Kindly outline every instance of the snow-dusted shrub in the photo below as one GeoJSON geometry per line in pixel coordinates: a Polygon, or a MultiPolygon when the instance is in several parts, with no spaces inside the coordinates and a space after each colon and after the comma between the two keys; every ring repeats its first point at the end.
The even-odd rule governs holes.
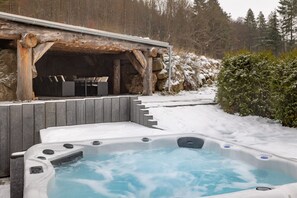
{"type": "Polygon", "coordinates": [[[267,53],[257,53],[243,52],[236,54],[226,56],[222,63],[223,66],[218,77],[218,91],[217,98],[220,105],[226,112],[233,113],[238,113],[243,116],[248,115],[257,115],[277,119],[281,121],[284,126],[297,127],[297,50],[285,55],[277,60],[271,55],[267,53]]]}
{"type": "Polygon", "coordinates": [[[274,104],[276,111],[275,117],[281,121],[283,125],[293,127],[297,127],[297,50],[283,56],[274,70],[273,75],[275,77],[272,86],[273,90],[273,94],[274,104]]]}
{"type": "Polygon", "coordinates": [[[223,66],[218,77],[218,91],[217,98],[220,105],[226,112],[233,113],[238,113],[243,116],[250,115],[256,115],[273,118],[273,114],[270,82],[272,77],[271,72],[274,66],[274,58],[271,54],[265,53],[261,53],[257,54],[248,52],[241,52],[239,53],[226,56],[223,60],[222,65],[223,66]]]}

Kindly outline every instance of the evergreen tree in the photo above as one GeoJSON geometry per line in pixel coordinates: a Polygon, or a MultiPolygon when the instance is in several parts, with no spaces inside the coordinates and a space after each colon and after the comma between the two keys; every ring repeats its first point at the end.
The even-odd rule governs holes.
{"type": "Polygon", "coordinates": [[[207,16],[208,20],[209,35],[209,39],[207,45],[207,54],[208,54],[214,57],[222,58],[225,52],[229,50],[230,48],[230,30],[231,32],[230,21],[229,16],[223,11],[219,4],[218,0],[209,0],[206,4],[206,13],[208,14],[203,17],[207,16]]]}
{"type": "Polygon", "coordinates": [[[254,14],[252,10],[250,9],[249,9],[246,16],[245,21],[246,27],[247,25],[247,34],[248,42],[247,44],[248,50],[252,51],[255,50],[256,46],[256,35],[257,26],[254,14]]]}
{"type": "Polygon", "coordinates": [[[256,23],[257,21],[257,28],[261,30],[265,30],[266,28],[266,20],[264,14],[260,11],[259,15],[258,15],[257,19],[256,23]]]}
{"type": "Polygon", "coordinates": [[[246,16],[245,20],[245,24],[246,23],[248,27],[253,28],[255,29],[257,26],[255,18],[254,13],[251,9],[249,9],[246,16]]]}
{"type": "Polygon", "coordinates": [[[191,8],[189,2],[186,0],[178,0],[176,4],[176,11],[175,20],[174,20],[176,24],[179,24],[176,28],[174,32],[176,39],[175,43],[177,43],[181,48],[186,49],[186,48],[191,49],[192,44],[191,37],[191,25],[188,24],[191,24],[191,18],[190,14],[191,12],[191,8]]]}
{"type": "Polygon", "coordinates": [[[209,32],[208,19],[209,18],[205,17],[206,13],[206,0],[194,0],[193,13],[192,24],[193,22],[192,33],[192,40],[195,50],[198,54],[204,54],[206,53],[206,49],[207,43],[209,39],[209,32]]]}
{"type": "MultiPolygon", "coordinates": [[[[287,40],[289,45],[289,50],[290,50],[294,47],[296,39],[297,23],[297,0],[280,0],[280,5],[277,10],[281,17],[281,25],[283,36],[286,42],[287,40]]],[[[286,49],[285,49],[286,51],[288,50],[286,49]]]]}
{"type": "Polygon", "coordinates": [[[265,41],[267,33],[267,26],[265,17],[262,12],[260,12],[257,18],[257,31],[258,29],[257,34],[258,32],[257,39],[257,49],[260,50],[260,51],[265,49],[265,41]]]}
{"type": "MultiPolygon", "coordinates": [[[[53,0],[49,1],[43,0],[0,0],[0,11],[1,11],[53,21],[99,29],[103,30],[145,37],[149,37],[153,39],[169,42],[177,48],[181,48],[187,50],[193,50],[199,54],[203,54],[219,58],[227,51],[234,50],[248,49],[254,51],[265,50],[267,46],[263,44],[269,43],[269,49],[271,49],[271,39],[266,42],[264,38],[268,38],[267,27],[264,15],[260,13],[256,21],[253,11],[249,10],[244,18],[234,21],[222,10],[217,0],[118,0],[117,2],[104,0],[53,0]]],[[[297,39],[296,0],[281,0],[279,11],[281,18],[282,32],[283,40],[293,44],[297,39]],[[289,23],[295,25],[295,30],[293,26],[287,27],[289,23]]],[[[271,28],[269,33],[273,32],[271,28]]]]}
{"type": "Polygon", "coordinates": [[[195,14],[199,14],[205,9],[206,1],[207,0],[194,0],[193,9],[195,14]]]}
{"type": "Polygon", "coordinates": [[[277,17],[277,13],[276,12],[272,12],[269,17],[268,24],[268,29],[266,42],[267,48],[271,50],[275,55],[278,55],[280,52],[281,41],[281,37],[279,29],[279,22],[277,17]]]}

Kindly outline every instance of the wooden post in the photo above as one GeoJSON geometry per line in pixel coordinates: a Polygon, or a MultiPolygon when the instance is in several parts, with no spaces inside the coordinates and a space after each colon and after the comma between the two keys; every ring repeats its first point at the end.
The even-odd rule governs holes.
{"type": "Polygon", "coordinates": [[[18,100],[32,100],[33,98],[33,93],[32,74],[32,48],[24,48],[20,40],[18,40],[17,43],[17,90],[16,94],[18,100]]]}
{"type": "Polygon", "coordinates": [[[115,59],[117,60],[114,60],[113,70],[114,74],[113,83],[113,94],[115,95],[119,95],[120,93],[120,59],[115,59]]]}
{"type": "Polygon", "coordinates": [[[148,54],[150,54],[148,50],[146,53],[145,51],[145,55],[147,63],[147,68],[146,66],[145,71],[143,79],[143,95],[150,96],[152,95],[152,57],[148,54]]]}

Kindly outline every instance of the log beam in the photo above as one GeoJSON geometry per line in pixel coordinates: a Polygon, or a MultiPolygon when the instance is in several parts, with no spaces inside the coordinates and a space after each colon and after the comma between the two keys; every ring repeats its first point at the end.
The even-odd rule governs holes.
{"type": "Polygon", "coordinates": [[[38,40],[36,36],[37,35],[35,35],[31,33],[26,33],[22,35],[22,38],[21,43],[24,48],[32,48],[36,46],[38,42],[38,40]]]}
{"type": "Polygon", "coordinates": [[[126,55],[129,60],[133,66],[143,78],[145,71],[145,69],[143,67],[136,58],[134,54],[129,52],[127,52],[126,55]]]}
{"type": "Polygon", "coordinates": [[[25,36],[28,40],[29,46],[34,47],[35,43],[40,43],[51,42],[55,42],[51,49],[53,51],[74,52],[95,53],[107,53],[118,54],[123,53],[127,51],[138,50],[139,52],[143,51],[152,50],[152,58],[157,50],[157,54],[163,54],[168,50],[165,48],[158,48],[152,49],[152,46],[146,44],[142,44],[129,41],[119,40],[91,35],[72,32],[50,28],[37,26],[33,25],[27,25],[20,23],[10,21],[6,20],[0,19],[0,39],[18,40],[25,36]],[[27,32],[27,36],[23,35],[24,31],[27,32]]]}
{"type": "Polygon", "coordinates": [[[149,52],[145,52],[145,56],[147,61],[147,66],[145,70],[145,72],[143,78],[143,95],[147,96],[151,96],[152,94],[153,87],[152,82],[152,65],[153,59],[152,61],[152,56],[150,56],[150,52],[148,51],[149,52]]]}
{"type": "Polygon", "coordinates": [[[16,94],[18,100],[23,100],[21,101],[28,100],[32,100],[33,98],[33,94],[32,73],[32,48],[26,48],[22,45],[20,40],[18,40],[17,43],[17,90],[16,94]]]}
{"type": "MultiPolygon", "coordinates": [[[[20,34],[16,33],[3,33],[1,30],[0,32],[0,39],[7,40],[16,40],[21,39],[21,38],[20,34]]],[[[0,27],[1,29],[1,25],[0,27]]]]}
{"type": "Polygon", "coordinates": [[[154,47],[152,47],[151,49],[150,47],[149,54],[150,56],[155,58],[156,56],[157,58],[158,53],[158,49],[154,47]]]}
{"type": "Polygon", "coordinates": [[[120,93],[120,59],[115,59],[117,60],[114,60],[113,70],[114,74],[113,77],[114,75],[113,82],[113,94],[115,95],[119,95],[120,93]]]}
{"type": "Polygon", "coordinates": [[[134,50],[132,51],[134,55],[140,64],[143,68],[144,70],[147,66],[147,61],[145,57],[141,51],[139,50],[134,50]]]}
{"type": "Polygon", "coordinates": [[[33,63],[31,64],[35,65],[35,64],[49,49],[53,46],[54,42],[48,42],[40,44],[35,47],[34,46],[33,53],[33,63]]]}
{"type": "Polygon", "coordinates": [[[33,52],[32,65],[32,77],[35,78],[36,78],[38,74],[37,75],[37,70],[35,65],[38,60],[47,52],[54,43],[55,42],[48,42],[40,44],[33,48],[33,52]]]}

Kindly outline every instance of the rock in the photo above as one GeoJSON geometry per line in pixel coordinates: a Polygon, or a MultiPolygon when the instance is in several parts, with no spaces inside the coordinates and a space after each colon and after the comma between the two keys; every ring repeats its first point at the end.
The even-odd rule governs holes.
{"type": "MultiPolygon", "coordinates": [[[[172,75],[170,81],[171,87],[171,91],[176,92],[183,90],[196,90],[200,87],[206,84],[213,84],[216,79],[220,69],[221,61],[208,58],[204,56],[198,56],[193,53],[184,53],[179,55],[174,54],[172,55],[171,64],[172,75]]],[[[163,91],[168,89],[169,82],[167,79],[169,75],[165,70],[169,71],[169,66],[164,64],[159,61],[164,60],[168,65],[169,61],[169,57],[167,54],[163,54],[163,59],[161,58],[155,60],[154,69],[158,79],[156,86],[159,91],[163,91]]]]}
{"type": "Polygon", "coordinates": [[[127,88],[129,92],[129,93],[134,94],[141,94],[143,90],[143,78],[139,75],[131,75],[131,84],[128,85],[127,88]]]}
{"type": "MultiPolygon", "coordinates": [[[[142,94],[143,90],[143,78],[139,75],[130,75],[129,78],[131,78],[130,83],[126,83],[125,85],[128,90],[129,93],[132,94],[142,94]]],[[[153,92],[155,92],[156,82],[157,84],[157,78],[156,74],[153,73],[152,78],[153,78],[152,83],[153,88],[153,92]]]]}
{"type": "Polygon", "coordinates": [[[157,80],[158,80],[157,77],[157,75],[153,73],[152,78],[153,78],[152,81],[152,86],[153,92],[155,92],[157,80]]]}
{"type": "Polygon", "coordinates": [[[153,71],[155,72],[156,71],[160,71],[165,68],[165,66],[162,60],[162,58],[157,58],[153,59],[153,71]]]}
{"type": "Polygon", "coordinates": [[[162,70],[161,71],[157,73],[157,79],[159,80],[163,80],[168,78],[168,74],[167,70],[164,69],[162,70]]]}
{"type": "Polygon", "coordinates": [[[175,84],[171,85],[171,91],[177,93],[183,90],[184,90],[184,88],[183,83],[177,83],[179,84],[175,84]]]}
{"type": "Polygon", "coordinates": [[[183,87],[185,79],[184,72],[183,68],[179,65],[175,65],[174,67],[173,65],[172,72],[171,87],[171,91],[175,92],[179,92],[185,89],[183,88],[185,87],[183,87]]]}
{"type": "Polygon", "coordinates": [[[166,54],[164,54],[163,57],[163,61],[165,62],[169,62],[169,56],[166,54]]]}
{"type": "Polygon", "coordinates": [[[185,78],[184,85],[184,90],[190,91],[193,90],[197,90],[199,86],[198,82],[195,78],[194,80],[194,76],[189,76],[185,78]]]}
{"type": "Polygon", "coordinates": [[[16,92],[11,89],[7,87],[2,83],[0,83],[0,101],[11,101],[16,100],[16,92]]]}
{"type": "Polygon", "coordinates": [[[204,85],[203,84],[207,83],[206,82],[206,79],[204,75],[203,74],[199,74],[198,76],[198,80],[199,84],[200,87],[204,85]]]}
{"type": "Polygon", "coordinates": [[[213,83],[214,82],[210,79],[209,79],[205,82],[209,85],[212,85],[213,83]]]}
{"type": "Polygon", "coordinates": [[[209,79],[213,81],[215,80],[215,74],[211,72],[209,72],[209,79]]]}
{"type": "Polygon", "coordinates": [[[157,83],[156,87],[158,91],[165,91],[168,87],[168,79],[163,79],[165,80],[158,80],[157,83]]]}
{"type": "Polygon", "coordinates": [[[185,66],[184,69],[184,74],[185,78],[184,85],[184,90],[190,91],[191,90],[197,90],[198,88],[198,82],[195,71],[189,66],[185,66]]]}
{"type": "Polygon", "coordinates": [[[17,77],[17,61],[16,52],[12,50],[8,50],[6,49],[0,51],[0,100],[3,101],[7,101],[16,100],[17,77]]]}

